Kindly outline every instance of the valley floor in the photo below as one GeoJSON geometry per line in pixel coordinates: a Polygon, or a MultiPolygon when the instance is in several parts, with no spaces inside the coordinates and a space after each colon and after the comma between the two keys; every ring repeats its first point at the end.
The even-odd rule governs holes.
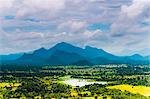
{"type": "Polygon", "coordinates": [[[58,99],[62,98],[77,99],[132,99],[150,99],[150,67],[146,66],[136,66],[132,67],[121,65],[109,66],[111,65],[102,65],[100,66],[54,66],[32,67],[12,68],[1,68],[0,75],[1,80],[0,81],[0,99],[20,98],[23,99],[33,98],[38,99],[49,99],[53,98],[58,99]]]}

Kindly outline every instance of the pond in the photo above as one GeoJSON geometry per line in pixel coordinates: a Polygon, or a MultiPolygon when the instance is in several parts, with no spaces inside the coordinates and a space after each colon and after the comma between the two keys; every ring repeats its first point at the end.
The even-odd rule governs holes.
{"type": "Polygon", "coordinates": [[[107,84],[107,82],[101,82],[93,81],[89,81],[85,79],[68,79],[64,81],[63,82],[63,83],[73,86],[77,86],[81,87],[86,85],[95,84],[107,84]]]}

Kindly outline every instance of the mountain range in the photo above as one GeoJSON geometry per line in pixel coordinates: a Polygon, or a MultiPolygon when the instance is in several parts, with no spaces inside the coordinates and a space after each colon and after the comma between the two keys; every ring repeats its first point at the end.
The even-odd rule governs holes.
{"type": "Polygon", "coordinates": [[[102,49],[95,48],[93,47],[87,46],[84,48],[77,47],[65,42],[62,42],[57,44],[53,47],[48,49],[42,48],[32,51],[32,53],[24,53],[5,55],[0,55],[0,64],[3,65],[41,65],[91,65],[110,64],[122,64],[139,65],[149,65],[150,63],[150,56],[142,56],[138,54],[135,54],[131,56],[117,56],[107,52],[102,49]]]}

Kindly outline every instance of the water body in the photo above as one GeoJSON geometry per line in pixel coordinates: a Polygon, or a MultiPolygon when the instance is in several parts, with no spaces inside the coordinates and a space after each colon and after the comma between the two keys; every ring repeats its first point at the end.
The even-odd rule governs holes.
{"type": "Polygon", "coordinates": [[[107,84],[107,82],[100,82],[94,81],[92,82],[84,79],[80,80],[82,79],[69,79],[62,82],[66,83],[64,84],[68,84],[72,86],[77,86],[81,87],[86,85],[95,84],[107,84]]]}

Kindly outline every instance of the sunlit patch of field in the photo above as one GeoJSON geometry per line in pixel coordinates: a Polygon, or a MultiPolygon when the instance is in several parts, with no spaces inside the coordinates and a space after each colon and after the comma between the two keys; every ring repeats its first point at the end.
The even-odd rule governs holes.
{"type": "Polygon", "coordinates": [[[13,83],[15,84],[11,83],[0,83],[0,88],[7,87],[17,87],[22,84],[19,83],[13,83]]]}
{"type": "Polygon", "coordinates": [[[0,95],[0,99],[3,99],[3,94],[7,93],[8,91],[13,90],[13,91],[17,89],[19,85],[20,87],[21,83],[6,83],[2,82],[4,83],[0,83],[0,92],[1,90],[0,95]],[[7,89],[7,88],[11,88],[12,89],[7,89]]]}
{"type": "Polygon", "coordinates": [[[7,88],[11,88],[11,90],[16,90],[18,87],[19,85],[20,87],[21,83],[13,83],[15,84],[11,83],[0,83],[0,89],[1,91],[5,91],[7,86],[7,88]]]}
{"type": "Polygon", "coordinates": [[[73,87],[71,91],[71,96],[78,96],[78,92],[74,89],[77,87],[73,87]]]}
{"type": "MultiPolygon", "coordinates": [[[[96,99],[95,97],[83,97],[81,99],[96,99]]],[[[97,99],[104,99],[102,96],[98,96],[97,99]]],[[[111,99],[111,97],[108,96],[105,99],[111,99]]],[[[80,98],[79,98],[80,99],[80,98]]]]}
{"type": "Polygon", "coordinates": [[[96,99],[93,97],[82,97],[82,99],[96,99]]]}
{"type": "Polygon", "coordinates": [[[139,86],[125,85],[114,85],[116,86],[111,86],[106,88],[115,89],[120,89],[121,91],[125,91],[125,90],[130,92],[133,93],[138,94],[136,93],[146,96],[150,96],[150,87],[143,86],[139,86]]]}

